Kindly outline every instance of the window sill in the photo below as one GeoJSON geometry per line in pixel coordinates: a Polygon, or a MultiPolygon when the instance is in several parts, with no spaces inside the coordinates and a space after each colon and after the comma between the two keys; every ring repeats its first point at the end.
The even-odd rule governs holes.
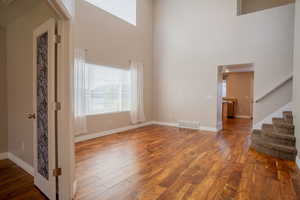
{"type": "Polygon", "coordinates": [[[130,113],[130,111],[116,111],[114,112],[101,113],[97,114],[87,114],[87,117],[100,116],[106,115],[117,114],[126,113],[130,113]]]}

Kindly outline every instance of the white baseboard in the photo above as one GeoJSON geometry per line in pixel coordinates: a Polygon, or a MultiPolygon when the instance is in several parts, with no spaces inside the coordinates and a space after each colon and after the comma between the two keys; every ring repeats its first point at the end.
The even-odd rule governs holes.
{"type": "Polygon", "coordinates": [[[80,135],[75,137],[75,143],[76,143],[92,139],[109,135],[126,131],[142,127],[146,126],[151,125],[154,123],[152,122],[146,122],[137,125],[127,126],[128,127],[119,128],[111,130],[101,132],[97,133],[93,133],[85,135],[80,135]]]}
{"type": "MultiPolygon", "coordinates": [[[[173,123],[165,122],[154,121],[153,124],[165,126],[177,127],[178,129],[178,125],[177,123],[173,123]]],[[[209,131],[214,132],[218,132],[218,129],[213,127],[208,127],[202,126],[198,129],[196,130],[209,131]]]]}
{"type": "Polygon", "coordinates": [[[257,123],[253,126],[253,129],[261,129],[263,124],[268,124],[272,123],[272,118],[277,117],[282,117],[282,113],[285,111],[292,111],[292,102],[289,103],[283,106],[274,112],[269,115],[261,121],[257,123]]]}
{"type": "Polygon", "coordinates": [[[24,161],[12,153],[9,152],[7,155],[8,155],[8,159],[15,163],[17,165],[31,175],[34,176],[34,168],[30,165],[28,164],[24,161]]]}
{"type": "Polygon", "coordinates": [[[76,179],[73,183],[73,197],[75,200],[75,196],[77,191],[77,181],[76,179]]]}
{"type": "Polygon", "coordinates": [[[300,160],[298,156],[296,156],[296,164],[298,168],[299,170],[300,168],[300,160]]]}
{"type": "Polygon", "coordinates": [[[8,159],[8,153],[6,152],[2,153],[0,153],[0,160],[8,159]]]}
{"type": "Polygon", "coordinates": [[[251,119],[253,117],[250,116],[238,115],[236,116],[235,117],[235,118],[246,119],[251,119]]]}
{"type": "MultiPolygon", "coordinates": [[[[93,133],[84,135],[75,136],[75,143],[76,143],[93,139],[105,136],[130,130],[146,126],[154,124],[159,125],[165,126],[178,127],[178,125],[177,123],[173,123],[154,121],[150,121],[148,122],[136,125],[129,126],[121,128],[114,129],[97,133],[93,133]]],[[[219,129],[212,127],[206,127],[202,126],[199,130],[215,132],[219,131],[217,130],[219,129]]]]}
{"type": "Polygon", "coordinates": [[[166,126],[177,127],[178,127],[178,124],[176,123],[162,122],[156,121],[151,122],[156,125],[166,126]]]}
{"type": "Polygon", "coordinates": [[[217,124],[217,132],[222,130],[223,128],[223,121],[219,121],[217,124]]]}
{"type": "Polygon", "coordinates": [[[200,130],[205,131],[216,132],[220,131],[216,128],[212,127],[200,127],[200,130]]]}

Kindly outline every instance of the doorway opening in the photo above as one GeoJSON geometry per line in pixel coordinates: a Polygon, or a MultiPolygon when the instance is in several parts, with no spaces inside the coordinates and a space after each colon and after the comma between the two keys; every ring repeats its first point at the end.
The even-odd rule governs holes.
{"type": "Polygon", "coordinates": [[[227,65],[218,66],[218,81],[217,110],[217,120],[218,129],[221,130],[226,126],[226,123],[233,123],[239,121],[248,120],[252,121],[253,117],[253,104],[254,82],[254,67],[252,63],[241,64],[227,65]]]}

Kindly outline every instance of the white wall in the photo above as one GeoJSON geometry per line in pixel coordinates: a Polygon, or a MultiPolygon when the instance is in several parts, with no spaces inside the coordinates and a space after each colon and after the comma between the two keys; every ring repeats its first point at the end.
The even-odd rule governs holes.
{"type": "Polygon", "coordinates": [[[8,151],[14,154],[29,164],[33,166],[33,121],[26,118],[26,113],[33,113],[33,64],[33,30],[40,25],[45,22],[51,17],[55,18],[57,16],[49,6],[46,1],[42,1],[39,3],[35,4],[35,7],[28,11],[25,15],[20,17],[6,27],[7,76],[7,91],[8,113],[8,151]]]}
{"type": "Polygon", "coordinates": [[[296,18],[295,25],[295,43],[294,60],[294,93],[293,100],[294,106],[293,104],[294,114],[294,120],[296,128],[295,133],[297,140],[297,149],[299,153],[300,151],[300,102],[300,53],[300,0],[296,0],[296,11],[295,20],[296,18]]]}
{"type": "Polygon", "coordinates": [[[6,58],[5,47],[6,49],[5,40],[5,33],[6,35],[5,29],[0,28],[0,153],[7,152],[7,146],[8,141],[7,136],[7,102],[6,97],[7,99],[6,90],[6,58]]]}
{"type": "MultiPolygon", "coordinates": [[[[135,26],[126,22],[119,18],[108,13],[103,10],[92,5],[82,0],[76,0],[76,12],[74,34],[75,32],[75,47],[84,49],[88,49],[87,58],[87,62],[94,64],[129,68],[129,60],[137,60],[143,62],[145,66],[144,76],[145,80],[144,85],[144,91],[145,111],[147,120],[152,120],[152,34],[152,0],[137,0],[137,25],[135,26]]],[[[88,126],[88,133],[94,133],[130,125],[130,118],[128,112],[118,113],[88,116],[88,126]]]]}
{"type": "MultiPolygon", "coordinates": [[[[292,72],[294,20],[294,5],[289,5],[242,16],[236,16],[236,0],[223,1],[217,0],[192,0],[188,2],[179,0],[154,0],[154,93],[153,97],[154,101],[155,120],[169,122],[175,122],[179,120],[185,120],[200,121],[201,126],[216,127],[217,117],[217,66],[242,63],[254,63],[255,71],[254,98],[263,94],[292,72]]],[[[254,123],[261,120],[270,113],[270,109],[264,103],[254,105],[254,123]]],[[[277,104],[277,99],[266,99],[269,105],[276,105],[288,103],[292,94],[291,88],[287,87],[289,91],[284,96],[280,96],[277,104]]]]}

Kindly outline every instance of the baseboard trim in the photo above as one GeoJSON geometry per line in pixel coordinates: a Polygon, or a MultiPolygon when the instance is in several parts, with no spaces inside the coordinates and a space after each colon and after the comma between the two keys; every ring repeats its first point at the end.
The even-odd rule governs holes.
{"type": "Polygon", "coordinates": [[[200,130],[205,131],[216,132],[220,131],[216,128],[212,127],[200,127],[200,130]]]}
{"type": "Polygon", "coordinates": [[[300,159],[297,155],[296,158],[296,164],[298,168],[299,170],[300,168],[300,159]]]}
{"type": "Polygon", "coordinates": [[[8,155],[8,159],[15,163],[17,165],[31,175],[34,176],[34,168],[30,165],[28,164],[24,161],[12,153],[9,152],[7,155],[8,155]]]}
{"type": "Polygon", "coordinates": [[[73,198],[75,199],[76,194],[77,190],[77,181],[76,179],[73,183],[73,198]]]}
{"type": "Polygon", "coordinates": [[[85,135],[80,135],[75,137],[75,143],[76,143],[93,139],[101,137],[108,135],[109,135],[126,131],[142,127],[146,126],[151,125],[154,123],[152,122],[146,122],[137,125],[133,125],[125,127],[114,129],[97,133],[93,133],[85,135]]]}
{"type": "MultiPolygon", "coordinates": [[[[93,139],[105,136],[122,132],[138,128],[154,124],[157,125],[167,126],[176,127],[178,128],[178,124],[177,123],[173,123],[154,121],[150,121],[148,122],[136,125],[129,126],[121,128],[114,129],[97,133],[93,133],[84,135],[75,136],[75,143],[77,143],[93,139]]],[[[214,132],[218,132],[219,131],[217,128],[211,127],[207,127],[203,126],[199,128],[201,129],[195,129],[198,130],[214,132]]]]}
{"type": "MultiPolygon", "coordinates": [[[[162,122],[158,121],[154,121],[153,124],[157,125],[168,126],[175,127],[179,128],[177,123],[162,122]]],[[[198,129],[192,129],[195,130],[209,131],[212,132],[218,132],[218,129],[213,127],[208,127],[202,126],[198,129]]]]}
{"type": "Polygon", "coordinates": [[[219,121],[217,124],[217,132],[222,130],[223,128],[223,121],[219,121]]]}
{"type": "Polygon", "coordinates": [[[151,122],[156,125],[167,126],[174,127],[178,127],[178,125],[179,124],[175,123],[164,122],[156,121],[151,122]]]}
{"type": "Polygon", "coordinates": [[[235,118],[246,119],[251,119],[253,117],[250,116],[238,115],[236,116],[235,117],[235,118]]]}
{"type": "Polygon", "coordinates": [[[0,153],[0,160],[8,159],[8,153],[6,152],[2,153],[0,153]]]}

